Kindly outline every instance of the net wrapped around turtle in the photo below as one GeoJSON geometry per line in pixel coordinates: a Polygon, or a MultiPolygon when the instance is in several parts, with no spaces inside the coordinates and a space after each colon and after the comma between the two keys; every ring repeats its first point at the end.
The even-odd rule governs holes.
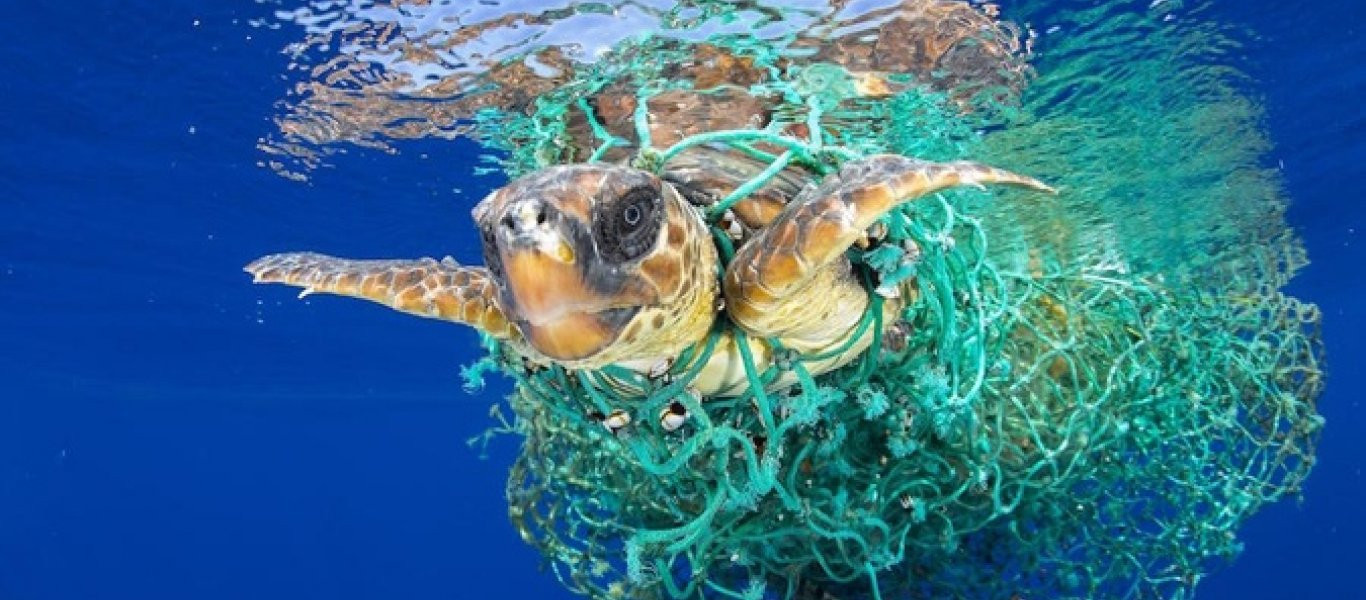
{"type": "MultiPolygon", "coordinates": [[[[1237,527],[1260,506],[1300,491],[1322,422],[1313,405],[1321,386],[1317,309],[1279,291],[1306,258],[1288,233],[1241,246],[1237,259],[1193,264],[1181,271],[1140,267],[1144,257],[1079,255],[1053,239],[1079,236],[1079,225],[1041,223],[1052,210],[1014,192],[957,190],[932,195],[887,216],[879,241],[848,251],[874,298],[863,325],[883,332],[879,295],[907,281],[920,292],[864,356],[839,370],[812,377],[803,364],[818,357],[783,354],[767,371],[748,361],[749,390],[735,397],[704,398],[689,388],[697,356],[680,357],[672,371],[654,379],[624,370],[581,371],[529,366],[490,340],[490,356],[468,372],[472,381],[494,369],[517,381],[504,429],[523,441],[507,487],[512,521],[570,591],[597,598],[1183,597],[1214,566],[1238,553],[1237,527]],[[681,426],[665,426],[659,417],[677,404],[687,411],[681,426]],[[795,385],[772,387],[780,371],[795,375],[795,385]],[[630,423],[603,427],[609,413],[630,423]]],[[[858,77],[845,67],[819,62],[793,63],[732,38],[708,41],[745,60],[745,71],[759,74],[741,90],[774,105],[766,125],[661,134],[649,125],[658,100],[736,94],[734,84],[699,87],[699,79],[662,76],[663,67],[700,51],[694,44],[646,39],[628,45],[532,100],[523,112],[489,109],[480,115],[486,140],[507,150],[500,166],[513,174],[563,162],[614,160],[661,172],[683,150],[702,144],[755,158],[769,166],[706,208],[723,262],[734,250],[723,223],[731,206],[791,166],[819,176],[867,153],[887,151],[934,159],[972,158],[993,152],[974,132],[985,117],[980,102],[1007,94],[1011,84],[945,91],[888,76],[897,92],[861,97],[858,77]]]]}

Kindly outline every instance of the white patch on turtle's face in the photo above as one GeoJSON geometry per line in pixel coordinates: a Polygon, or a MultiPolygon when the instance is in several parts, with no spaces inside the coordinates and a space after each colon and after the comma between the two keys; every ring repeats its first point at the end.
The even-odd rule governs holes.
{"type": "Polygon", "coordinates": [[[549,258],[571,266],[575,262],[576,254],[573,248],[561,233],[560,228],[549,222],[546,203],[539,199],[522,199],[509,204],[499,222],[500,234],[506,247],[525,246],[549,258]]]}

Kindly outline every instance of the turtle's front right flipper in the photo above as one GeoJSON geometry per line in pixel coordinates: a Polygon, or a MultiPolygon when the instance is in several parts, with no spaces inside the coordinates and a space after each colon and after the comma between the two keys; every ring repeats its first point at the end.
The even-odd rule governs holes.
{"type": "Polygon", "coordinates": [[[498,306],[496,285],[485,268],[459,265],[449,258],[439,261],[429,258],[413,260],[350,260],[314,253],[287,253],[265,256],[247,265],[245,271],[252,274],[256,283],[283,283],[303,288],[300,296],[316,293],[328,293],[367,299],[407,313],[468,324],[500,339],[513,339],[521,336],[498,306]]]}
{"type": "Polygon", "coordinates": [[[827,176],[819,187],[811,188],[794,198],[762,232],[738,250],[723,275],[723,287],[730,319],[752,336],[778,338],[791,347],[793,343],[812,344],[841,339],[830,332],[853,331],[869,300],[861,282],[851,276],[846,250],[884,214],[930,193],[962,185],[1005,184],[1053,193],[1053,189],[1038,180],[981,164],[966,162],[934,163],[886,153],[847,162],[838,173],[827,176]]]}

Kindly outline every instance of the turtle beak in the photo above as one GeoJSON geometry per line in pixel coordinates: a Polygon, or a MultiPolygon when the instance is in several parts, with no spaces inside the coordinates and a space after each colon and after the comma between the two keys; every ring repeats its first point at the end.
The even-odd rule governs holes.
{"type": "Polygon", "coordinates": [[[516,202],[508,205],[499,221],[499,234],[503,239],[505,248],[513,255],[529,252],[537,253],[547,259],[567,265],[573,265],[576,259],[575,251],[559,230],[559,216],[544,201],[537,199],[529,199],[516,202]]]}
{"type": "Polygon", "coordinates": [[[497,222],[500,259],[503,266],[503,304],[531,345],[548,357],[559,360],[578,360],[593,356],[610,343],[636,310],[610,310],[602,292],[594,287],[586,273],[586,259],[580,260],[573,244],[575,222],[540,200],[528,199],[508,204],[497,222]]]}
{"type": "Polygon", "coordinates": [[[496,223],[500,258],[505,271],[503,283],[507,307],[520,319],[535,325],[542,325],[563,318],[567,313],[595,311],[601,295],[589,285],[576,249],[572,244],[574,223],[551,205],[539,199],[523,199],[507,204],[496,223]]]}

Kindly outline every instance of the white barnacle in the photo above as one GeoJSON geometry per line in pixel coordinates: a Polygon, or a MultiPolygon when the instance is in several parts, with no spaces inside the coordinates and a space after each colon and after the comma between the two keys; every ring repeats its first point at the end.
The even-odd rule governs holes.
{"type": "Polygon", "coordinates": [[[673,364],[673,359],[669,358],[663,358],[651,366],[649,370],[648,377],[651,379],[659,379],[668,374],[673,364]]]}
{"type": "Polygon", "coordinates": [[[661,411],[660,418],[661,427],[667,432],[671,432],[675,431],[681,427],[687,422],[688,414],[686,407],[682,404],[678,402],[672,402],[661,411]]]}
{"type": "Polygon", "coordinates": [[[887,224],[881,220],[875,222],[865,230],[855,242],[856,246],[863,249],[869,248],[874,244],[883,240],[887,235],[889,230],[887,224]]]}
{"type": "Polygon", "coordinates": [[[870,241],[880,241],[887,236],[889,229],[885,221],[880,220],[875,222],[867,228],[865,234],[870,241]]]}
{"type": "Polygon", "coordinates": [[[918,264],[923,257],[923,253],[919,245],[913,240],[906,238],[901,245],[904,252],[901,261],[906,264],[918,264]]]}
{"type": "Polygon", "coordinates": [[[724,229],[729,237],[735,241],[739,241],[744,237],[745,233],[743,226],[733,211],[726,210],[719,221],[719,225],[724,229]]]}
{"type": "Polygon", "coordinates": [[[620,409],[616,409],[606,416],[602,422],[605,427],[614,434],[631,423],[631,416],[625,411],[620,409]]]}

